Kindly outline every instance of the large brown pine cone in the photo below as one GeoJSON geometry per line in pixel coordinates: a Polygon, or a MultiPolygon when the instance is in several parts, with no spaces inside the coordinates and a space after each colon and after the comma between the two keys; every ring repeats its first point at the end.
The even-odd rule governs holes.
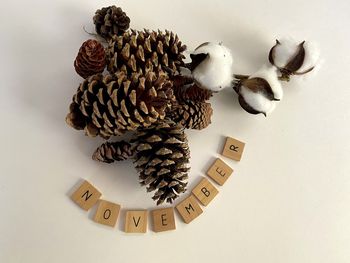
{"type": "Polygon", "coordinates": [[[107,68],[110,73],[113,73],[117,71],[124,71],[130,74],[134,72],[140,72],[144,74],[151,71],[165,71],[171,74],[175,74],[179,72],[179,67],[184,65],[183,59],[186,57],[183,54],[186,48],[179,40],[178,36],[171,32],[167,31],[163,32],[159,31],[158,32],[145,30],[143,31],[137,31],[131,30],[131,32],[127,32],[120,36],[114,36],[110,41],[106,51],[107,59],[107,68]]]}
{"type": "Polygon", "coordinates": [[[70,106],[70,111],[66,118],[66,122],[75,129],[84,129],[87,135],[94,137],[98,135],[106,139],[113,135],[119,135],[124,133],[128,130],[133,130],[150,126],[153,123],[164,118],[167,110],[171,107],[175,99],[172,88],[172,83],[168,80],[166,75],[160,75],[150,72],[145,75],[135,73],[131,76],[127,76],[124,72],[120,72],[114,75],[107,75],[97,74],[90,77],[82,83],[73,97],[73,101],[70,106]]]}
{"type": "Polygon", "coordinates": [[[133,156],[133,152],[131,144],[125,141],[120,141],[116,142],[108,142],[104,143],[96,149],[92,157],[93,160],[106,163],[112,163],[115,161],[123,161],[133,156]]]}
{"type": "Polygon", "coordinates": [[[103,72],[106,65],[105,54],[105,50],[101,43],[95,40],[90,39],[90,40],[85,41],[82,45],[74,62],[74,66],[76,71],[81,77],[86,78],[92,75],[103,72]]]}
{"type": "Polygon", "coordinates": [[[126,14],[120,7],[112,6],[108,7],[104,7],[96,11],[94,18],[93,16],[93,21],[95,25],[96,31],[100,36],[108,40],[115,35],[120,35],[129,29],[130,19],[126,14]]]}
{"type": "Polygon", "coordinates": [[[188,100],[189,101],[184,101],[173,107],[172,110],[168,115],[171,119],[189,129],[195,129],[200,130],[206,128],[211,122],[211,118],[213,111],[210,103],[202,102],[196,102],[188,100]]]}
{"type": "Polygon", "coordinates": [[[158,122],[150,127],[137,133],[137,138],[134,140],[135,158],[136,167],[139,172],[140,185],[147,186],[147,192],[156,191],[153,197],[154,200],[157,200],[157,205],[161,204],[165,201],[171,203],[182,193],[186,191],[189,167],[188,166],[190,154],[186,136],[184,132],[184,128],[180,125],[166,118],[164,121],[158,122]]]}

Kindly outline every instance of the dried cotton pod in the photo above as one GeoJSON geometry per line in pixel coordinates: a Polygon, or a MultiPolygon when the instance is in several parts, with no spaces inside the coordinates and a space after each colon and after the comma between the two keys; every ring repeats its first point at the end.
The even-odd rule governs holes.
{"type": "Polygon", "coordinates": [[[232,67],[233,59],[230,50],[221,43],[212,43],[206,42],[197,47],[191,54],[192,61],[189,65],[190,71],[191,69],[192,76],[199,87],[215,92],[217,92],[223,89],[228,87],[232,87],[233,75],[232,67]]]}
{"type": "Polygon", "coordinates": [[[317,64],[319,60],[320,54],[318,47],[314,44],[310,42],[304,41],[299,43],[289,38],[280,40],[276,40],[276,44],[272,47],[269,53],[269,59],[270,63],[278,68],[281,74],[280,79],[282,80],[289,81],[291,75],[303,75],[313,70],[317,64]]]}
{"type": "Polygon", "coordinates": [[[258,71],[250,76],[245,76],[235,75],[237,80],[234,86],[234,90],[238,93],[239,102],[242,108],[249,113],[254,114],[260,114],[266,115],[272,112],[276,106],[277,102],[281,100],[283,96],[283,92],[280,81],[279,82],[278,77],[277,68],[272,66],[264,66],[258,71]]]}

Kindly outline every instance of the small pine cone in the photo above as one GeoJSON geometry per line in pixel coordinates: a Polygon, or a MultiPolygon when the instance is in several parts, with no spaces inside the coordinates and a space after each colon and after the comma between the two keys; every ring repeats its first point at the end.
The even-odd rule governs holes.
{"type": "Polygon", "coordinates": [[[158,122],[147,129],[138,132],[137,137],[134,141],[135,157],[136,168],[139,172],[140,185],[147,186],[147,192],[156,191],[152,199],[157,201],[157,205],[161,204],[165,201],[171,203],[182,193],[186,191],[189,167],[188,166],[190,154],[186,135],[182,126],[166,118],[164,121],[158,122]]]}
{"type": "Polygon", "coordinates": [[[108,6],[110,7],[105,7],[96,11],[94,18],[93,16],[93,21],[95,25],[96,31],[99,35],[107,40],[109,40],[112,36],[116,35],[120,35],[127,31],[129,27],[130,23],[130,19],[123,10],[119,7],[113,6],[108,6]]]}
{"type": "Polygon", "coordinates": [[[76,71],[81,77],[86,78],[92,75],[103,72],[106,65],[105,50],[102,44],[95,40],[90,39],[90,40],[85,41],[82,45],[74,62],[74,66],[76,71]]]}
{"type": "Polygon", "coordinates": [[[66,118],[66,123],[76,129],[84,129],[87,135],[93,137],[100,136],[106,139],[113,135],[120,135],[129,130],[135,130],[139,128],[149,127],[153,123],[165,117],[166,113],[175,99],[172,88],[172,82],[168,80],[165,75],[157,75],[151,71],[145,75],[137,74],[130,76],[126,76],[122,71],[115,75],[107,75],[97,74],[90,77],[82,83],[73,97],[73,101],[70,106],[70,111],[66,118]]]}
{"type": "Polygon", "coordinates": [[[194,129],[200,130],[206,128],[211,122],[211,118],[213,111],[210,103],[200,102],[187,101],[181,103],[174,107],[168,115],[174,121],[179,123],[185,127],[185,128],[194,129]]]}
{"type": "Polygon", "coordinates": [[[195,102],[204,102],[208,100],[209,100],[212,95],[212,91],[200,88],[196,84],[192,84],[192,85],[188,87],[184,86],[176,87],[174,84],[174,94],[178,101],[187,101],[189,100],[195,102]]]}
{"type": "Polygon", "coordinates": [[[107,69],[111,74],[117,71],[124,71],[129,74],[135,72],[139,72],[145,74],[150,71],[164,71],[171,74],[179,73],[179,68],[184,65],[183,59],[186,57],[183,54],[186,48],[179,40],[178,36],[171,32],[167,31],[163,32],[159,31],[157,32],[153,31],[151,32],[146,30],[142,31],[137,31],[131,30],[131,32],[127,32],[120,36],[114,36],[110,41],[106,51],[107,61],[107,69]]]}
{"type": "Polygon", "coordinates": [[[118,142],[108,142],[104,143],[99,147],[96,149],[92,157],[93,160],[102,162],[107,163],[112,163],[115,161],[123,161],[133,156],[133,152],[131,148],[131,144],[125,141],[120,141],[118,142]]]}

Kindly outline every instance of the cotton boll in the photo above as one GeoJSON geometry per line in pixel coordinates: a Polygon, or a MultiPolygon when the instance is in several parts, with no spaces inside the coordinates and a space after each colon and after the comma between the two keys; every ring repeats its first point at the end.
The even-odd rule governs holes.
{"type": "Polygon", "coordinates": [[[281,100],[283,96],[283,92],[280,81],[278,79],[277,71],[276,67],[272,66],[267,66],[265,65],[249,77],[245,76],[240,76],[240,79],[237,80],[234,88],[239,96],[239,102],[243,109],[252,114],[258,114],[260,113],[266,115],[270,113],[275,109],[277,102],[281,100]]]}
{"type": "Polygon", "coordinates": [[[304,47],[305,51],[305,55],[303,64],[299,69],[297,72],[303,72],[313,67],[315,67],[319,65],[320,59],[320,51],[319,47],[316,43],[310,42],[305,42],[304,47]]]}
{"type": "Polygon", "coordinates": [[[283,95],[283,90],[280,82],[278,78],[278,71],[277,67],[264,65],[262,68],[255,73],[249,77],[250,79],[255,78],[261,78],[266,80],[269,84],[273,93],[275,99],[280,100],[282,99],[283,95]]]}
{"type": "Polygon", "coordinates": [[[287,65],[290,60],[296,53],[297,52],[299,43],[297,43],[294,39],[290,38],[283,38],[280,40],[276,40],[276,44],[274,50],[274,55],[273,60],[274,58],[274,64],[276,67],[283,68],[287,65]]]}
{"type": "Polygon", "coordinates": [[[191,55],[192,62],[191,64],[192,76],[199,85],[203,88],[213,91],[217,92],[225,88],[232,86],[233,74],[232,66],[233,60],[230,50],[226,47],[221,44],[212,43],[204,43],[194,50],[191,55]]]}
{"type": "Polygon", "coordinates": [[[261,93],[256,93],[252,91],[248,88],[244,86],[242,86],[240,94],[244,100],[250,107],[252,109],[256,112],[255,113],[250,110],[249,112],[253,114],[263,113],[265,116],[270,113],[272,112],[275,107],[276,102],[268,99],[261,93]]]}
{"type": "Polygon", "coordinates": [[[276,40],[276,44],[271,48],[269,55],[269,59],[270,63],[278,68],[281,73],[281,79],[284,80],[289,81],[291,75],[303,75],[314,70],[314,69],[319,63],[320,54],[318,46],[314,43],[307,41],[298,42],[290,38],[284,38],[286,39],[276,40]]]}

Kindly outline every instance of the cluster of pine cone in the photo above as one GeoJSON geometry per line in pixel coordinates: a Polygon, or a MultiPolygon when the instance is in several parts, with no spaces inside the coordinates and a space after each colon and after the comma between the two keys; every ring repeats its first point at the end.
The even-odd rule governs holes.
{"type": "Polygon", "coordinates": [[[199,88],[191,79],[180,74],[180,68],[185,66],[183,53],[186,48],[179,39],[177,35],[168,31],[138,31],[129,29],[130,18],[119,7],[111,6],[97,10],[93,19],[98,36],[108,41],[106,46],[96,40],[88,40],[82,44],[74,64],[76,71],[84,80],[78,88],[70,105],[66,121],[70,126],[78,130],[84,130],[87,135],[92,137],[99,136],[107,140],[113,136],[119,136],[129,132],[133,132],[133,138],[129,141],[106,142],[99,147],[92,156],[94,160],[109,163],[133,158],[138,171],[140,184],[146,186],[148,191],[155,191],[153,198],[159,205],[165,201],[170,203],[186,190],[189,167],[190,152],[184,128],[201,130],[207,127],[211,122],[212,109],[210,103],[207,102],[212,95],[210,91],[199,88]]]}

